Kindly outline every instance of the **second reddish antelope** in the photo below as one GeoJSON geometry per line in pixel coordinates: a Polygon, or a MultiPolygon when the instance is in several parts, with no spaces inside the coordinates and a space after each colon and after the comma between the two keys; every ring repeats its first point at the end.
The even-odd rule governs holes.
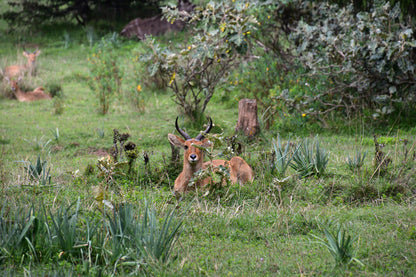
{"type": "Polygon", "coordinates": [[[20,78],[16,81],[12,80],[7,77],[5,77],[6,80],[10,82],[11,88],[15,96],[19,102],[32,102],[34,101],[46,99],[47,100],[52,98],[50,94],[45,92],[43,87],[39,87],[32,91],[26,92],[21,91],[21,90],[18,85],[18,82],[22,79],[20,78]]]}
{"type": "MultiPolygon", "coordinates": [[[[203,138],[211,129],[213,125],[210,117],[207,129],[201,134],[194,138],[192,138],[178,126],[178,118],[176,118],[175,126],[178,132],[182,135],[184,139],[173,134],[168,134],[169,141],[174,145],[184,149],[184,156],[183,169],[175,181],[174,188],[174,192],[186,192],[188,189],[188,185],[194,174],[201,169],[207,168],[210,166],[214,167],[223,166],[229,169],[230,173],[230,178],[232,183],[245,183],[253,180],[253,172],[251,168],[241,157],[237,156],[234,157],[229,160],[215,160],[203,162],[204,156],[204,151],[197,147],[207,147],[211,146],[211,142],[207,138],[203,138]]],[[[211,179],[208,177],[197,182],[196,186],[204,186],[210,183],[211,179]]]]}
{"type": "Polygon", "coordinates": [[[31,75],[35,72],[36,64],[36,59],[39,55],[42,52],[39,50],[37,50],[33,52],[24,51],[23,54],[27,59],[27,63],[24,65],[15,65],[7,66],[4,70],[3,75],[6,77],[11,78],[19,76],[21,76],[26,72],[27,72],[31,75]]]}

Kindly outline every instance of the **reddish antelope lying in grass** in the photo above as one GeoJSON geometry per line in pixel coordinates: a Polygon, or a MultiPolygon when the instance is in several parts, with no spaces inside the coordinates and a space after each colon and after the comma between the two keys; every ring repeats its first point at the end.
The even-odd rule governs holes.
{"type": "Polygon", "coordinates": [[[39,87],[37,88],[33,91],[25,92],[21,91],[21,90],[18,85],[18,81],[19,83],[21,79],[20,77],[17,81],[12,80],[7,77],[5,77],[6,80],[10,82],[11,88],[15,96],[19,102],[30,102],[38,100],[47,99],[52,99],[51,95],[45,92],[43,87],[39,87]]]}
{"type": "Polygon", "coordinates": [[[36,60],[37,56],[42,52],[39,50],[37,50],[32,53],[28,52],[29,51],[24,51],[23,54],[27,59],[27,64],[25,65],[15,65],[7,66],[4,70],[3,75],[6,77],[10,78],[18,76],[22,76],[25,72],[29,72],[31,76],[34,72],[36,65],[36,60]]]}
{"type": "MultiPolygon", "coordinates": [[[[184,139],[173,134],[168,134],[169,141],[174,145],[184,149],[184,155],[183,170],[179,175],[175,181],[174,188],[174,193],[187,191],[189,183],[194,174],[200,169],[204,169],[210,166],[216,167],[223,166],[229,169],[230,173],[230,178],[232,183],[245,183],[253,180],[253,172],[250,166],[240,157],[236,156],[229,160],[214,160],[206,162],[203,162],[204,156],[203,150],[195,146],[207,147],[211,146],[211,142],[208,139],[204,138],[204,134],[206,134],[212,129],[212,121],[209,117],[209,123],[207,129],[201,134],[194,138],[191,138],[186,132],[179,128],[178,123],[178,118],[176,118],[175,126],[177,130],[184,138],[184,139]]],[[[196,186],[204,186],[210,183],[211,179],[208,177],[197,182],[196,186]]]]}

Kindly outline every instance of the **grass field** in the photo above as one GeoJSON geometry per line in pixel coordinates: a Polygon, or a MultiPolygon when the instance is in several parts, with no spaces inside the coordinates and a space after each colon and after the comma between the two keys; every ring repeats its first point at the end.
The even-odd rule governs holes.
{"type": "MultiPolygon", "coordinates": [[[[3,83],[0,104],[0,132],[1,236],[12,233],[6,228],[19,220],[15,214],[35,206],[35,218],[40,218],[42,207],[49,211],[46,217],[50,220],[61,209],[75,210],[71,204],[79,202],[80,219],[74,228],[76,240],[67,251],[53,243],[56,237],[51,236],[53,247],[40,243],[32,249],[23,243],[17,243],[16,249],[1,239],[0,268],[4,275],[68,275],[113,275],[201,276],[416,276],[415,143],[415,129],[389,131],[379,134],[379,141],[386,146],[381,150],[391,161],[383,174],[378,174],[374,164],[375,152],[372,132],[361,126],[355,131],[339,134],[323,130],[319,134],[306,131],[280,134],[285,144],[289,139],[296,144],[306,138],[319,140],[321,148],[330,153],[328,167],[323,175],[299,178],[292,168],[287,169],[288,180],[280,182],[271,169],[271,154],[274,150],[272,139],[277,139],[278,129],[264,130],[254,141],[239,137],[244,145],[243,156],[254,169],[256,177],[252,184],[230,186],[205,196],[204,191],[190,192],[179,203],[170,190],[182,166],[170,164],[171,149],[166,135],[175,131],[175,118],[179,114],[169,91],[143,89],[142,93],[145,100],[145,110],[139,113],[124,96],[116,97],[107,115],[99,114],[99,101],[84,80],[89,74],[87,58],[92,54],[84,31],[68,31],[70,37],[57,33],[37,34],[31,37],[7,34],[2,35],[0,45],[0,62],[2,67],[16,62],[25,63],[21,53],[25,49],[41,49],[36,77],[26,79],[29,87],[48,87],[52,82],[61,85],[64,97],[60,104],[54,100],[25,103],[6,97],[7,84],[3,83]],[[139,219],[146,200],[161,220],[174,208],[177,220],[182,219],[181,232],[169,258],[164,262],[141,257],[137,251],[126,246],[120,257],[113,257],[116,242],[110,243],[111,232],[104,228],[88,241],[84,231],[90,227],[86,222],[104,222],[103,207],[94,191],[98,187],[105,188],[105,197],[114,206],[132,204],[134,217],[139,219]],[[106,183],[96,167],[98,160],[111,151],[114,129],[129,133],[132,141],[139,147],[139,157],[134,168],[134,177],[124,176],[116,178],[111,186],[106,183]],[[338,225],[349,235],[356,239],[352,245],[353,257],[361,261],[338,265],[328,249],[318,238],[326,239],[325,230],[336,231],[338,225]],[[34,163],[39,155],[50,170],[51,182],[43,185],[29,177],[23,161],[34,163]],[[361,169],[350,170],[345,161],[359,150],[368,152],[361,169]],[[142,153],[148,153],[151,162],[145,167],[142,153]],[[61,114],[56,113],[57,104],[63,110],[61,114]]],[[[238,113],[238,95],[224,96],[227,92],[219,91],[211,101],[206,112],[227,137],[233,135],[238,113]]],[[[143,83],[143,77],[134,75],[134,55],[144,47],[139,42],[124,42],[119,52],[123,73],[123,92],[127,93],[143,83]]],[[[187,123],[190,134],[196,135],[201,128],[187,123]]]]}

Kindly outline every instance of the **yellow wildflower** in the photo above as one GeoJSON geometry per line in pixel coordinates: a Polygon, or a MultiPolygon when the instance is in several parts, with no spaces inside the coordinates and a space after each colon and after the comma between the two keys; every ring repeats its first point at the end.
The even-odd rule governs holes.
{"type": "Polygon", "coordinates": [[[192,47],[190,46],[188,46],[188,50],[191,50],[192,47]]]}
{"type": "Polygon", "coordinates": [[[173,72],[172,77],[171,75],[171,80],[170,80],[169,84],[170,86],[173,82],[176,76],[176,72],[173,72]]]}
{"type": "Polygon", "coordinates": [[[136,89],[137,89],[137,91],[141,92],[142,90],[141,85],[139,84],[136,89]]]}
{"type": "Polygon", "coordinates": [[[305,117],[307,115],[304,113],[302,113],[302,117],[305,117]]]}

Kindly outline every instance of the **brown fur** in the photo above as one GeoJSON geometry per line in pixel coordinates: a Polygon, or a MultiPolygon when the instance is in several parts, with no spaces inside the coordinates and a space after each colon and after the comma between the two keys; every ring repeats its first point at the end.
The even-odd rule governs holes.
{"type": "MultiPolygon", "coordinates": [[[[160,35],[166,33],[170,31],[178,31],[183,29],[185,22],[177,20],[173,23],[168,22],[167,20],[162,18],[162,15],[158,15],[153,17],[144,19],[138,18],[131,21],[124,27],[120,34],[128,38],[136,37],[140,40],[144,40],[147,35],[151,35],[155,36],[160,35]]],[[[179,0],[177,7],[179,11],[184,11],[189,12],[193,10],[194,6],[192,3],[186,0],[179,0]]]]}
{"type": "MultiPolygon", "coordinates": [[[[253,172],[251,168],[241,157],[235,156],[228,161],[226,160],[214,160],[203,163],[204,155],[203,151],[195,146],[196,145],[204,147],[209,147],[212,143],[207,139],[200,141],[195,139],[185,140],[173,134],[168,134],[169,141],[174,145],[184,149],[184,155],[183,170],[179,175],[175,181],[174,192],[186,192],[188,189],[188,185],[195,172],[201,169],[204,169],[212,165],[215,168],[221,165],[230,169],[230,178],[232,183],[246,183],[253,180],[253,172]]],[[[197,182],[196,186],[203,187],[210,183],[211,179],[210,178],[206,178],[197,182]]]]}
{"type": "Polygon", "coordinates": [[[22,76],[25,72],[29,72],[29,74],[33,74],[34,71],[36,66],[36,60],[37,56],[42,52],[39,50],[37,50],[32,53],[28,52],[29,51],[24,51],[23,54],[27,59],[27,64],[25,65],[15,65],[7,66],[4,70],[4,74],[3,72],[4,77],[11,78],[18,76],[22,76]]]}
{"type": "Polygon", "coordinates": [[[43,87],[39,87],[32,91],[26,92],[21,91],[17,83],[21,80],[19,79],[18,81],[10,80],[10,79],[6,77],[6,78],[10,83],[13,92],[16,98],[19,102],[31,102],[39,100],[47,99],[52,99],[51,95],[45,92],[43,87]]]}

